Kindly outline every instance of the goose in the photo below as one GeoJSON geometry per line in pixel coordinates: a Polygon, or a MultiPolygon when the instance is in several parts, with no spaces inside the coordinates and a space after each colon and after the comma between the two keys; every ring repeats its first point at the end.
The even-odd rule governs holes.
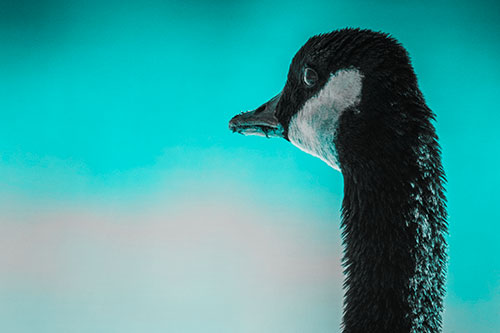
{"type": "Polygon", "coordinates": [[[229,129],[240,134],[284,138],[303,151],[321,159],[342,174],[344,183],[344,195],[341,211],[341,222],[343,247],[344,289],[343,316],[341,326],[342,332],[440,332],[442,328],[443,297],[445,293],[447,216],[444,189],[445,178],[441,160],[441,151],[433,122],[436,116],[428,107],[420,90],[408,53],[396,39],[386,33],[356,28],[347,28],[311,37],[298,51],[291,62],[286,83],[282,91],[257,109],[236,115],[229,122],[229,129]]]}

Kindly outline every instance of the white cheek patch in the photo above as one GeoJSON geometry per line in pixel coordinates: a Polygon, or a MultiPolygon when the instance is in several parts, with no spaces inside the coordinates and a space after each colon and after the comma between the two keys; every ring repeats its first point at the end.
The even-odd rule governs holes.
{"type": "Polygon", "coordinates": [[[318,94],[307,100],[302,109],[293,116],[289,123],[288,136],[289,140],[296,146],[307,153],[320,158],[333,168],[340,171],[338,163],[337,153],[333,141],[336,133],[337,123],[340,116],[347,108],[360,104],[361,96],[362,82],[363,76],[358,69],[353,68],[349,69],[342,69],[331,75],[328,81],[318,94]]]}

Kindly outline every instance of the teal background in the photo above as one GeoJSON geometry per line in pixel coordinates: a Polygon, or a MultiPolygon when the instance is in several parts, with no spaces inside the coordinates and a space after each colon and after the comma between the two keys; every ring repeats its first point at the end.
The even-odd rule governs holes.
{"type": "Polygon", "coordinates": [[[500,66],[500,8],[496,1],[282,1],[278,2],[186,1],[61,1],[0,0],[0,332],[339,332],[342,298],[341,246],[339,224],[343,185],[341,174],[284,141],[234,135],[226,129],[229,118],[240,111],[255,108],[281,90],[293,55],[311,35],[349,26],[390,32],[408,49],[427,103],[435,112],[448,182],[449,216],[449,265],[444,332],[500,332],[500,216],[498,208],[499,162],[498,106],[500,66]]]}

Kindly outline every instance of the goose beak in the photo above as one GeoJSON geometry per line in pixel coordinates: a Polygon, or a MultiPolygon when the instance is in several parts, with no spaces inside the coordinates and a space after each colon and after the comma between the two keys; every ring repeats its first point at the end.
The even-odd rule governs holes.
{"type": "Polygon", "coordinates": [[[254,110],[242,113],[233,117],[229,123],[229,129],[244,135],[253,135],[269,137],[283,137],[283,128],[275,115],[276,107],[281,96],[281,93],[276,96],[258,108],[254,110]]]}

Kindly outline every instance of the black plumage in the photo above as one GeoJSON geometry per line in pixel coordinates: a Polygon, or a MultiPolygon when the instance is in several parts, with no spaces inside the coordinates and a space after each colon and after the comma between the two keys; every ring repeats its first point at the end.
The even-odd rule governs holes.
{"type": "Polygon", "coordinates": [[[233,118],[230,123],[231,130],[246,134],[247,129],[288,139],[290,121],[302,108],[308,100],[319,93],[331,76],[339,70],[353,68],[363,74],[361,98],[358,104],[342,111],[335,124],[335,135],[331,144],[344,179],[344,198],[342,206],[342,224],[344,249],[345,287],[343,332],[440,332],[445,280],[446,245],[444,237],[447,231],[445,198],[443,185],[445,181],[435,129],[431,122],[435,116],[427,106],[417,84],[417,79],[406,51],[395,39],[383,33],[357,29],[343,29],[311,38],[297,53],[292,62],[285,87],[278,97],[258,109],[233,118]],[[318,81],[312,86],[304,85],[304,68],[314,68],[318,81]]]}

